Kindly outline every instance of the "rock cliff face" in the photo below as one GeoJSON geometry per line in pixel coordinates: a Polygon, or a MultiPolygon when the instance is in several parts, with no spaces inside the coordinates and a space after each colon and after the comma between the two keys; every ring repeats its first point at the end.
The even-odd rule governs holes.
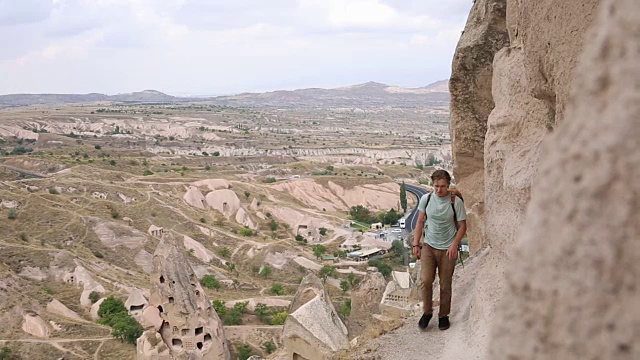
{"type": "Polygon", "coordinates": [[[506,0],[478,0],[474,4],[454,56],[452,74],[449,85],[452,99],[451,104],[451,134],[454,165],[454,175],[465,194],[468,214],[470,247],[472,254],[486,243],[481,219],[484,209],[483,173],[484,169],[484,145],[488,116],[494,106],[491,81],[493,73],[492,63],[496,52],[509,44],[509,40],[506,25],[506,0]]]}
{"type": "Polygon", "coordinates": [[[638,173],[640,74],[637,58],[640,53],[640,8],[635,0],[506,1],[506,14],[496,12],[505,1],[476,0],[455,57],[451,82],[453,155],[456,162],[455,175],[475,216],[470,216],[472,250],[490,243],[491,251],[480,268],[478,278],[483,280],[471,295],[470,332],[486,331],[481,325],[495,321],[494,339],[488,359],[545,358],[637,358],[640,350],[628,341],[637,334],[638,314],[627,307],[632,299],[638,301],[637,287],[626,284],[638,272],[639,247],[630,240],[639,238],[639,227],[630,217],[640,209],[638,185],[632,181],[638,173]],[[490,295],[505,290],[506,296],[498,312],[490,295]],[[496,41],[496,33],[508,32],[503,49],[496,41]],[[575,72],[583,51],[581,71],[575,72]],[[516,259],[511,268],[507,269],[508,259],[516,259]],[[486,64],[488,56],[494,61],[491,67],[486,64]],[[493,44],[474,48],[469,44],[493,44]],[[480,231],[473,232],[474,223],[479,224],[480,231]],[[600,15],[595,27],[594,20],[599,11],[600,15]],[[505,284],[503,273],[510,274],[505,284]]]}
{"type": "Polygon", "coordinates": [[[381,314],[380,306],[387,284],[383,275],[379,272],[368,272],[361,282],[352,292],[351,297],[351,312],[347,324],[350,339],[354,338],[363,333],[367,326],[373,322],[373,314],[381,314]]]}
{"type": "Polygon", "coordinates": [[[339,317],[324,288],[320,279],[313,274],[309,274],[302,281],[289,309],[290,314],[285,323],[283,333],[283,341],[287,354],[287,359],[329,360],[333,358],[335,353],[349,348],[348,334],[347,329],[339,317]]]}
{"type": "MultiPolygon", "coordinates": [[[[596,359],[640,359],[640,348],[635,340],[640,336],[640,311],[636,308],[640,298],[637,279],[640,274],[640,224],[637,220],[640,207],[640,119],[640,9],[636,0],[603,0],[594,26],[587,36],[589,40],[576,73],[571,102],[562,101],[556,108],[556,120],[561,114],[565,117],[544,144],[530,206],[514,255],[521,260],[509,267],[505,297],[500,307],[488,358],[495,359],[596,359]]],[[[570,27],[591,17],[592,6],[583,1],[562,2],[571,10],[586,9],[590,14],[556,15],[570,27]]],[[[557,99],[566,98],[568,90],[564,84],[561,91],[550,76],[550,81],[533,89],[542,92],[555,89],[557,99]]],[[[557,73],[566,64],[574,64],[575,60],[559,59],[552,64],[557,73]]],[[[546,11],[556,14],[556,3],[546,11]]],[[[544,34],[543,41],[554,41],[544,34]]]]}
{"type": "Polygon", "coordinates": [[[194,360],[201,359],[230,359],[230,355],[221,321],[206,296],[176,240],[169,234],[165,234],[157,248],[153,258],[153,270],[151,274],[151,294],[149,305],[143,309],[143,323],[151,326],[137,341],[137,360],[158,359],[194,360]]]}

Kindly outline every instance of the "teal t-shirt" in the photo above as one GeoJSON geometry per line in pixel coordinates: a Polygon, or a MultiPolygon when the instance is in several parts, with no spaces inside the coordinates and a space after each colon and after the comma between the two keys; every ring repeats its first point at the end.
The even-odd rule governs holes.
{"type": "MultiPolygon", "coordinates": [[[[426,212],[426,230],[423,234],[426,243],[436,249],[445,250],[449,248],[455,238],[456,233],[456,229],[454,221],[454,213],[451,204],[451,194],[441,198],[434,193],[423,195],[418,204],[418,210],[422,212],[426,212]],[[431,197],[427,208],[427,197],[431,197]]],[[[466,213],[463,201],[457,196],[454,204],[458,221],[466,220],[466,213]]]]}

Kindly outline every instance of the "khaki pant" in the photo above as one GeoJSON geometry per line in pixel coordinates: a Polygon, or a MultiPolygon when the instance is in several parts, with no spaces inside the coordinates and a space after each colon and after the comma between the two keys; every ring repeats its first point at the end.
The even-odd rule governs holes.
{"type": "Polygon", "coordinates": [[[440,296],[439,317],[448,316],[451,308],[452,286],[452,281],[456,260],[450,260],[447,254],[447,250],[439,250],[423,243],[421,255],[421,274],[423,302],[423,310],[425,314],[432,313],[433,282],[435,281],[436,268],[438,272],[440,289],[440,296]]]}

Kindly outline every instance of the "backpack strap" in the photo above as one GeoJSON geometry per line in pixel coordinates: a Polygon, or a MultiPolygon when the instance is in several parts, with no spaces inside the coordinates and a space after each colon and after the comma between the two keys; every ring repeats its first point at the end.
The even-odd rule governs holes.
{"type": "MultiPolygon", "coordinates": [[[[451,206],[453,211],[454,223],[457,231],[458,227],[457,220],[457,215],[455,207],[455,203],[456,195],[452,193],[451,198],[451,206]]],[[[458,249],[458,257],[464,269],[464,264],[462,258],[462,248],[461,244],[458,244],[457,251],[458,249]]]]}

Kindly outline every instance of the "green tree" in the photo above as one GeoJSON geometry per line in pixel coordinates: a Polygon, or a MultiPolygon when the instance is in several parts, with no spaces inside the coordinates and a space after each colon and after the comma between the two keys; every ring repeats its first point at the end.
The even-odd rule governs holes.
{"type": "Polygon", "coordinates": [[[378,259],[373,259],[368,261],[368,265],[374,267],[376,267],[379,272],[385,277],[387,277],[391,274],[392,270],[392,268],[387,264],[383,262],[378,259]]]}
{"type": "Polygon", "coordinates": [[[284,295],[284,291],[285,293],[283,286],[280,284],[276,283],[271,286],[270,291],[273,295],[279,296],[284,295]]]}
{"type": "Polygon", "coordinates": [[[259,303],[255,306],[255,310],[254,312],[260,321],[264,323],[268,323],[268,318],[270,314],[269,308],[264,304],[263,303],[259,303]]]}
{"type": "Polygon", "coordinates": [[[220,318],[224,318],[227,312],[227,310],[225,302],[220,300],[215,300],[212,302],[212,306],[220,318]]]}
{"type": "Polygon", "coordinates": [[[268,177],[263,180],[264,183],[275,183],[276,181],[277,180],[273,177],[268,177]]]}
{"type": "Polygon", "coordinates": [[[406,189],[404,181],[403,181],[400,187],[400,203],[403,210],[403,212],[405,212],[406,214],[407,208],[407,202],[406,189]]]}
{"type": "Polygon", "coordinates": [[[316,255],[316,258],[321,258],[326,252],[326,247],[323,245],[319,244],[313,246],[313,252],[315,257],[316,255]]]}
{"type": "Polygon", "coordinates": [[[127,314],[121,314],[115,318],[114,323],[112,327],[112,331],[111,335],[115,338],[117,338],[130,344],[136,344],[136,340],[142,335],[143,331],[142,326],[138,323],[136,319],[131,316],[127,314]]]}
{"type": "Polygon", "coordinates": [[[361,205],[357,205],[350,208],[350,215],[352,219],[357,221],[360,222],[368,223],[369,224],[375,221],[375,217],[371,214],[370,210],[361,205]]]}
{"type": "Polygon", "coordinates": [[[320,269],[319,274],[319,276],[326,282],[327,277],[331,276],[335,276],[336,272],[336,268],[333,266],[329,265],[325,265],[320,269]]]}
{"type": "Polygon", "coordinates": [[[350,284],[348,280],[344,279],[340,281],[340,287],[343,291],[344,292],[348,292],[346,291],[350,290],[350,284]]]}
{"type": "Polygon", "coordinates": [[[112,160],[109,161],[109,164],[112,166],[116,166],[117,164],[117,162],[116,161],[112,159],[112,160]]]}
{"type": "Polygon", "coordinates": [[[203,277],[200,281],[201,285],[209,289],[216,289],[216,290],[220,288],[220,284],[219,282],[214,275],[209,274],[204,276],[203,277]]]}
{"type": "Polygon", "coordinates": [[[13,351],[9,348],[5,346],[0,349],[0,360],[3,360],[8,359],[12,352],[13,351]]]}
{"type": "Polygon", "coordinates": [[[249,191],[244,191],[244,194],[246,198],[249,198],[251,194],[249,191]]]}
{"type": "Polygon", "coordinates": [[[307,242],[307,241],[303,236],[298,234],[298,235],[295,236],[295,240],[300,243],[306,244],[307,242]]]}
{"type": "Polygon", "coordinates": [[[265,265],[260,272],[260,275],[264,276],[265,278],[269,276],[270,275],[272,271],[270,267],[265,265]]]}
{"type": "Polygon", "coordinates": [[[128,314],[126,307],[122,301],[112,296],[110,296],[103,301],[100,305],[98,311],[98,315],[100,319],[99,323],[110,326],[113,326],[114,321],[119,315],[124,314],[128,314]]]}
{"type": "Polygon", "coordinates": [[[404,247],[401,241],[397,240],[394,240],[392,243],[392,250],[399,256],[403,256],[403,249],[404,247]]]}
{"type": "Polygon", "coordinates": [[[326,229],[328,228],[321,227],[320,229],[319,227],[319,232],[321,236],[322,236],[326,235],[328,230],[326,229]]]}
{"type": "Polygon", "coordinates": [[[214,151],[212,155],[215,157],[216,157],[220,156],[220,152],[218,151],[214,151]]]}
{"type": "Polygon", "coordinates": [[[383,219],[383,223],[386,224],[394,224],[398,222],[398,221],[401,217],[399,213],[394,209],[393,208],[386,212],[383,219]]]}

